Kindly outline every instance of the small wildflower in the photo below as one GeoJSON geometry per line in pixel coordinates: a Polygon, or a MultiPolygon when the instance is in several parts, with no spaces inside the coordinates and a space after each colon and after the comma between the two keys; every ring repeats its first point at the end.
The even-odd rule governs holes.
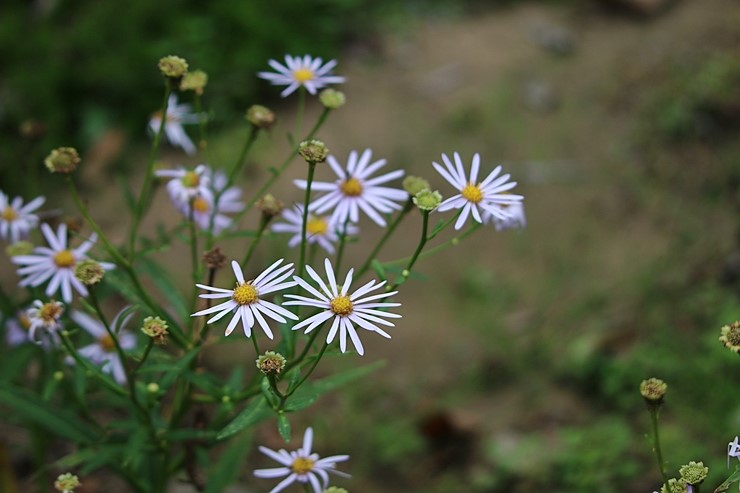
{"type": "MultiPolygon", "coordinates": [[[[333,208],[332,220],[339,224],[359,222],[359,211],[361,210],[379,226],[385,226],[386,222],[381,213],[386,214],[403,207],[394,201],[407,201],[409,195],[404,191],[380,185],[403,176],[404,170],[397,170],[375,177],[371,176],[386,164],[386,160],[382,159],[372,162],[372,149],[366,149],[361,155],[356,151],[350,152],[345,170],[333,156],[327,156],[327,163],[337,177],[336,182],[313,182],[312,190],[328,192],[308,205],[310,211],[320,215],[333,208]]],[[[295,180],[294,183],[300,188],[305,189],[308,183],[304,180],[295,180]]]]}
{"type": "Polygon", "coordinates": [[[647,402],[651,404],[661,403],[667,390],[667,384],[662,380],[655,378],[650,378],[646,380],[643,380],[640,385],[640,393],[647,402]]]}
{"type": "Polygon", "coordinates": [[[192,208],[192,219],[200,229],[206,231],[211,230],[215,236],[222,231],[231,227],[233,223],[233,219],[225,214],[240,212],[245,207],[241,200],[241,189],[235,186],[227,187],[228,179],[222,171],[214,171],[206,165],[205,173],[211,186],[209,193],[191,198],[191,202],[185,207],[177,207],[185,217],[190,218],[192,208]]]}
{"type": "Polygon", "coordinates": [[[736,321],[728,325],[726,325],[721,328],[721,335],[719,339],[725,347],[736,353],[740,353],[740,321],[736,321]]]}
{"type": "Polygon", "coordinates": [[[22,240],[11,244],[7,246],[5,250],[7,255],[11,257],[22,255],[27,255],[33,252],[34,245],[30,242],[22,240]]]}
{"type": "Polygon", "coordinates": [[[696,485],[701,483],[708,475],[709,468],[704,466],[703,462],[690,461],[688,465],[684,465],[679,469],[679,473],[682,479],[684,479],[688,485],[696,485]]]}
{"type": "Polygon", "coordinates": [[[248,122],[256,128],[265,129],[269,129],[276,123],[276,117],[275,113],[266,107],[261,105],[253,105],[246,111],[246,118],[248,122]]]}
{"type": "Polygon", "coordinates": [[[331,60],[322,66],[323,60],[306,55],[302,57],[298,56],[293,57],[285,55],[285,66],[272,59],[267,62],[277,73],[269,72],[258,72],[258,77],[269,81],[273,85],[283,85],[287,86],[281,93],[281,97],[286,97],[292,93],[300,87],[304,87],[312,95],[316,94],[317,90],[322,88],[329,84],[345,83],[345,77],[330,75],[331,70],[337,65],[336,60],[331,60]]]}
{"type": "Polygon", "coordinates": [[[8,240],[12,243],[17,243],[26,238],[31,229],[35,228],[38,223],[38,216],[33,212],[37,209],[45,202],[45,198],[41,196],[24,205],[21,197],[15,197],[11,202],[10,197],[0,191],[0,237],[4,240],[8,240]]]}
{"type": "Polygon", "coordinates": [[[294,280],[305,290],[309,292],[314,298],[290,294],[284,295],[293,301],[284,302],[285,306],[292,305],[307,306],[320,309],[321,311],[293,326],[292,331],[304,328],[306,334],[319,327],[328,320],[333,319],[331,327],[327,335],[326,341],[329,345],[339,334],[340,351],[346,352],[348,335],[359,355],[364,355],[364,348],[356,330],[355,325],[368,331],[375,332],[386,338],[392,337],[377,325],[394,327],[393,323],[384,319],[393,318],[401,318],[401,315],[390,313],[384,309],[400,306],[400,303],[381,302],[380,300],[395,295],[397,291],[387,292],[366,296],[385,285],[387,281],[379,282],[372,280],[351,293],[349,291],[353,278],[353,268],[348,272],[342,285],[338,284],[330,261],[326,258],[324,263],[328,285],[323,280],[310,266],[306,265],[307,273],[319,287],[319,290],[295,275],[294,280]]]}
{"type": "Polygon", "coordinates": [[[281,373],[286,364],[286,359],[281,354],[271,351],[267,351],[256,360],[256,367],[265,375],[277,375],[281,373]]]}
{"type": "Polygon", "coordinates": [[[79,349],[79,355],[87,359],[95,365],[101,365],[101,371],[113,376],[114,380],[121,385],[125,384],[127,380],[123,362],[117,351],[116,340],[122,351],[128,351],[134,349],[136,345],[136,338],[134,334],[122,328],[132,315],[130,314],[120,321],[122,314],[127,309],[123,308],[110,323],[111,330],[115,330],[115,341],[103,323],[80,311],[72,311],[70,316],[74,322],[95,338],[95,342],[79,349]]]}
{"type": "Polygon", "coordinates": [[[526,219],[523,202],[519,202],[506,205],[502,204],[498,205],[500,209],[507,213],[508,217],[504,218],[497,216],[495,216],[486,211],[482,214],[484,223],[493,222],[496,231],[502,231],[510,229],[518,229],[526,227],[526,219]]]}
{"type": "MultiPolygon", "coordinates": [[[[339,235],[343,226],[333,221],[331,217],[317,215],[309,212],[306,226],[307,242],[310,244],[317,244],[323,248],[328,254],[333,254],[335,250],[334,246],[339,240],[339,235]]],[[[271,230],[277,233],[291,233],[293,234],[288,243],[289,248],[294,248],[301,243],[303,218],[303,205],[295,205],[293,208],[283,211],[282,218],[286,222],[279,222],[272,225],[271,230]]],[[[358,232],[358,228],[351,224],[347,224],[346,227],[345,235],[356,235],[358,232]]]]}
{"type": "Polygon", "coordinates": [[[402,183],[403,188],[410,196],[414,196],[421,191],[426,189],[430,189],[430,184],[426,179],[419,177],[410,175],[405,177],[402,183]]]}
{"type": "Polygon", "coordinates": [[[160,59],[158,65],[160,72],[166,77],[172,79],[180,79],[188,72],[188,64],[186,60],[178,56],[170,55],[171,56],[166,56],[160,59]]]}
{"type": "Polygon", "coordinates": [[[426,189],[417,193],[413,198],[413,203],[422,211],[428,212],[432,211],[438,207],[442,201],[442,195],[437,191],[433,191],[426,189]]]}
{"type": "Polygon", "coordinates": [[[204,263],[209,269],[216,270],[220,269],[224,266],[226,261],[226,257],[223,253],[219,247],[215,247],[203,254],[204,263]]]}
{"type": "Polygon", "coordinates": [[[201,197],[213,202],[213,193],[211,185],[211,170],[206,164],[197,165],[194,169],[189,169],[181,166],[176,169],[157,170],[154,176],[161,177],[171,178],[167,184],[167,191],[174,206],[180,211],[188,212],[190,207],[191,200],[197,197],[201,197]]]}
{"type": "Polygon", "coordinates": [[[80,481],[78,477],[70,473],[66,473],[58,476],[54,484],[55,489],[62,493],[72,493],[76,487],[82,486],[80,481]]]}
{"type": "Polygon", "coordinates": [[[329,480],[328,473],[336,474],[342,477],[351,477],[346,474],[335,469],[338,462],[349,460],[349,455],[339,455],[322,458],[317,454],[312,452],[313,430],[309,427],[305,431],[302,447],[294,451],[289,452],[283,449],[276,451],[263,446],[258,447],[263,454],[280,463],[283,467],[255,470],[254,475],[259,478],[273,478],[286,477],[273,488],[270,493],[278,493],[294,483],[310,484],[315,493],[322,493],[328,485],[329,480]]]}
{"type": "MultiPolygon", "coordinates": [[[[187,154],[192,155],[196,153],[196,147],[188,135],[183,126],[186,124],[196,124],[203,120],[204,115],[200,114],[192,113],[191,105],[187,104],[178,104],[178,97],[173,94],[169,96],[167,106],[165,113],[165,121],[164,132],[169,142],[174,146],[182,148],[187,154]]],[[[152,135],[156,135],[161,125],[162,119],[161,110],[152,114],[148,123],[149,130],[152,135]]]]}
{"type": "Polygon", "coordinates": [[[328,154],[328,150],[325,144],[321,140],[311,139],[313,140],[304,141],[299,144],[298,151],[299,155],[309,164],[316,164],[325,162],[328,154]]]}
{"type": "Polygon", "coordinates": [[[739,444],[740,437],[736,436],[734,440],[728,444],[728,469],[730,465],[730,460],[732,457],[740,459],[740,442],[739,444]]]}
{"type": "Polygon", "coordinates": [[[59,320],[64,312],[64,305],[60,302],[52,300],[46,303],[44,303],[39,300],[35,300],[30,308],[26,310],[26,316],[30,324],[28,330],[29,339],[34,342],[40,341],[36,337],[36,331],[41,328],[45,330],[47,334],[54,334],[61,326],[59,320]]]}
{"type": "Polygon", "coordinates": [[[196,71],[189,72],[184,75],[180,84],[180,90],[182,91],[193,90],[197,95],[202,95],[206,86],[208,81],[208,77],[207,73],[201,70],[194,70],[196,71]]]}
{"type": "Polygon", "coordinates": [[[269,338],[274,339],[273,334],[266,321],[264,315],[280,323],[287,323],[286,317],[297,321],[297,316],[278,305],[262,299],[264,295],[295,286],[295,281],[286,281],[294,271],[292,263],[277,268],[285,259],[280,259],[271,265],[253,280],[246,281],[240,265],[235,261],[230,262],[237,281],[235,288],[230,290],[198,284],[196,286],[212,293],[200,294],[199,298],[210,299],[218,299],[229,298],[228,300],[215,306],[194,313],[190,316],[201,316],[216,313],[207,323],[213,323],[231,313],[234,315],[226,328],[225,335],[230,335],[240,320],[246,337],[252,337],[252,328],[257,322],[269,338]]]}
{"type": "Polygon", "coordinates": [[[329,109],[335,110],[343,106],[346,102],[346,98],[344,93],[340,91],[330,88],[322,90],[319,96],[319,100],[323,106],[329,109]]]}
{"type": "Polygon", "coordinates": [[[148,316],[143,320],[143,324],[141,328],[142,332],[154,340],[155,344],[162,345],[166,343],[166,338],[168,334],[168,325],[164,320],[159,317],[148,316]]]}
{"type": "Polygon", "coordinates": [[[76,149],[71,147],[61,147],[51,151],[44,161],[47,168],[53,173],[60,173],[67,174],[73,172],[77,167],[81,161],[78,153],[76,149]]]}
{"type": "Polygon", "coordinates": [[[83,260],[75,266],[74,273],[75,277],[79,280],[86,286],[91,286],[97,284],[104,278],[105,270],[99,262],[91,259],[83,260]]]}
{"type": "Polygon", "coordinates": [[[281,214],[285,207],[285,204],[281,201],[277,199],[271,194],[267,194],[262,197],[255,203],[255,207],[256,207],[262,212],[263,216],[270,219],[281,214]]]}
{"type": "MultiPolygon", "coordinates": [[[[68,248],[67,225],[63,223],[58,228],[56,233],[46,224],[41,224],[41,230],[50,247],[35,247],[31,255],[21,255],[10,258],[13,263],[20,266],[17,272],[21,276],[26,276],[20,281],[20,286],[38,286],[49,280],[45,293],[48,296],[53,296],[57,291],[61,290],[63,300],[69,304],[72,300],[72,288],[84,297],[88,295],[87,287],[74,276],[76,265],[87,258],[87,253],[94,245],[97,239],[97,235],[93,233],[83,244],[74,249],[68,248]]],[[[100,266],[105,270],[112,270],[116,265],[106,262],[99,262],[100,266]]]]}

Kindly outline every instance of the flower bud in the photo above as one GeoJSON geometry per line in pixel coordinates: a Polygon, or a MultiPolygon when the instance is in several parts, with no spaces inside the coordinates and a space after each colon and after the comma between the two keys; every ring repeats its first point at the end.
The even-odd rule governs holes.
{"type": "Polygon", "coordinates": [[[141,329],[142,332],[154,340],[155,344],[162,345],[166,343],[166,337],[168,334],[168,325],[162,318],[149,316],[144,319],[141,329]]]}
{"type": "Polygon", "coordinates": [[[271,351],[267,351],[256,360],[256,366],[265,376],[277,375],[281,373],[285,366],[286,360],[281,354],[271,351]]]}
{"type": "Polygon", "coordinates": [[[662,493],[687,493],[687,484],[685,480],[681,479],[672,478],[668,480],[668,483],[663,485],[660,491],[662,493]]]}
{"type": "Polygon", "coordinates": [[[263,216],[270,219],[281,214],[285,206],[283,202],[277,199],[271,194],[266,194],[258,200],[254,205],[262,212],[263,216]]]}
{"type": "Polygon", "coordinates": [[[34,246],[31,242],[21,240],[15,243],[8,245],[5,250],[7,255],[10,257],[21,255],[26,255],[32,253],[34,246]]]}
{"type": "Polygon", "coordinates": [[[100,282],[103,278],[105,274],[105,271],[99,262],[91,259],[85,259],[77,264],[75,267],[74,272],[75,277],[87,286],[91,286],[100,282]]]}
{"type": "Polygon", "coordinates": [[[151,394],[155,394],[159,392],[160,388],[158,384],[156,382],[152,382],[148,384],[147,384],[146,388],[147,392],[151,394]]]}
{"type": "Polygon", "coordinates": [[[170,55],[160,59],[158,65],[160,71],[166,78],[180,80],[188,71],[188,64],[186,60],[178,56],[170,55]]]}
{"type": "Polygon", "coordinates": [[[740,354],[740,321],[736,321],[728,325],[726,325],[721,328],[721,335],[719,339],[725,347],[736,353],[740,354]]]}
{"type": "Polygon", "coordinates": [[[304,141],[299,144],[298,153],[307,163],[312,164],[322,163],[325,161],[328,154],[328,150],[325,144],[321,140],[311,139],[313,140],[304,141]]]}
{"type": "Polygon", "coordinates": [[[426,179],[419,177],[411,175],[405,177],[402,183],[404,190],[408,192],[410,196],[414,196],[421,191],[425,189],[430,189],[430,184],[426,179]]]}
{"type": "Polygon", "coordinates": [[[53,173],[70,173],[74,171],[81,161],[78,153],[76,149],[71,147],[59,147],[51,152],[44,161],[47,168],[53,173]]]}
{"type": "Polygon", "coordinates": [[[208,77],[207,73],[201,70],[196,70],[191,72],[186,73],[183,77],[180,84],[180,90],[182,91],[193,90],[197,95],[202,95],[208,82],[208,77]]]}
{"type": "Polygon", "coordinates": [[[62,493],[71,493],[77,487],[82,486],[77,476],[70,473],[60,474],[54,484],[55,489],[62,493]]]}
{"type": "Polygon", "coordinates": [[[681,478],[685,480],[687,484],[694,485],[700,484],[708,475],[709,468],[704,466],[703,462],[690,461],[688,465],[683,465],[679,470],[681,478]]]}
{"type": "Polygon", "coordinates": [[[648,404],[658,404],[662,403],[665,394],[667,390],[667,384],[662,380],[655,378],[651,378],[642,381],[640,385],[640,392],[641,394],[648,404]]]}
{"type": "Polygon", "coordinates": [[[64,373],[61,371],[57,371],[53,373],[53,377],[55,381],[59,382],[63,380],[64,378],[64,373]]]}
{"type": "Polygon", "coordinates": [[[205,265],[210,269],[215,270],[221,269],[225,264],[227,259],[219,247],[215,247],[210,250],[204,253],[203,257],[205,265]]]}
{"type": "Polygon", "coordinates": [[[246,118],[248,122],[256,128],[265,129],[269,129],[276,123],[276,115],[271,110],[264,106],[258,105],[254,105],[249,107],[246,113],[246,118]]]}
{"type": "Polygon", "coordinates": [[[321,91],[319,95],[319,99],[322,105],[327,108],[334,110],[339,108],[345,104],[346,98],[343,92],[330,88],[321,91]]]}
{"type": "Polygon", "coordinates": [[[413,202],[421,211],[430,212],[437,208],[442,201],[442,195],[437,191],[432,191],[428,189],[423,189],[413,197],[413,202]]]}

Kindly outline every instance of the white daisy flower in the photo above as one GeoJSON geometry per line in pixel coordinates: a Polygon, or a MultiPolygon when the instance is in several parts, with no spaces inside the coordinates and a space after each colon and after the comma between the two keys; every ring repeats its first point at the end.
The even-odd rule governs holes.
{"type": "Polygon", "coordinates": [[[285,259],[280,259],[272,264],[253,280],[245,281],[242,269],[236,261],[232,261],[231,265],[237,281],[236,287],[231,290],[198,284],[195,286],[213,292],[206,294],[199,294],[200,298],[213,299],[230,298],[229,300],[215,306],[196,312],[190,316],[199,316],[217,313],[206,322],[212,323],[231,313],[234,314],[225,331],[226,336],[230,335],[240,320],[246,337],[251,337],[252,329],[256,320],[269,338],[273,340],[273,334],[263,315],[281,323],[287,323],[286,317],[298,321],[297,316],[278,305],[264,300],[261,296],[291,287],[295,285],[294,281],[283,282],[294,273],[293,263],[277,268],[285,259]]]}
{"type": "MultiPolygon", "coordinates": [[[[187,154],[191,155],[196,152],[196,147],[185,131],[183,124],[193,124],[198,123],[202,120],[203,116],[198,114],[192,113],[191,105],[187,104],[178,104],[177,96],[173,94],[169,96],[167,107],[164,131],[170,143],[174,146],[181,147],[187,154]]],[[[161,111],[157,111],[151,116],[148,126],[150,131],[154,136],[158,132],[161,124],[161,111]]]]}
{"type": "Polygon", "coordinates": [[[28,331],[28,336],[31,341],[38,343],[44,339],[36,337],[36,330],[42,329],[54,339],[56,336],[56,332],[61,326],[59,320],[64,312],[64,305],[60,302],[52,300],[45,303],[39,300],[35,300],[30,308],[26,309],[26,315],[30,323],[28,331]]]}
{"type": "Polygon", "coordinates": [[[740,442],[739,444],[740,437],[736,436],[734,440],[728,444],[728,469],[730,466],[730,460],[732,457],[740,459],[740,442]]]}
{"type": "Polygon", "coordinates": [[[498,166],[481,182],[477,182],[480,163],[480,156],[477,152],[473,157],[469,180],[466,176],[460,155],[455,151],[454,156],[455,164],[443,153],[442,157],[445,167],[433,161],[433,166],[442,176],[448,182],[457,189],[460,193],[447,199],[440,204],[438,211],[442,212],[452,209],[463,209],[455,224],[455,229],[460,230],[470,214],[476,222],[483,223],[482,215],[484,211],[499,219],[507,219],[510,215],[499,206],[513,204],[521,201],[524,196],[505,193],[515,187],[518,183],[509,181],[510,174],[499,176],[502,166],[498,166]]]}
{"type": "Polygon", "coordinates": [[[292,57],[285,54],[285,66],[270,58],[268,64],[278,73],[270,72],[258,72],[258,77],[270,81],[272,85],[284,85],[289,86],[281,92],[281,97],[286,97],[302,86],[313,96],[318,90],[329,84],[336,84],[345,82],[345,77],[331,75],[330,72],[337,64],[336,60],[331,60],[324,64],[321,58],[313,58],[309,55],[292,57]]]}
{"type": "MultiPolygon", "coordinates": [[[[82,296],[88,296],[87,288],[74,276],[75,266],[81,261],[88,258],[87,253],[95,244],[97,237],[96,233],[91,234],[88,240],[75,249],[69,249],[67,245],[67,224],[61,223],[55,235],[51,227],[46,224],[41,224],[41,230],[50,247],[34,247],[33,254],[15,256],[10,259],[13,263],[22,266],[16,271],[21,277],[25,276],[18,285],[22,287],[29,286],[38,286],[51,279],[44,293],[50,297],[61,289],[63,300],[67,303],[72,302],[72,287],[82,296]]],[[[112,270],[116,265],[106,262],[99,262],[104,270],[112,270]]]]}
{"type": "Polygon", "coordinates": [[[295,482],[310,484],[315,493],[321,493],[328,487],[329,479],[329,473],[347,478],[352,477],[347,474],[336,470],[336,463],[345,461],[349,459],[349,455],[338,455],[322,458],[316,453],[311,453],[313,436],[312,428],[308,427],[305,432],[302,447],[294,451],[289,452],[283,449],[276,451],[263,446],[259,447],[260,452],[283,465],[283,467],[255,470],[254,475],[259,478],[275,478],[287,476],[268,493],[277,493],[283,490],[295,482]]]}
{"type": "MultiPolygon", "coordinates": [[[[243,210],[245,206],[241,199],[242,192],[240,188],[233,186],[227,188],[228,179],[222,171],[214,171],[206,166],[205,176],[209,179],[212,188],[210,193],[196,196],[192,201],[193,220],[201,230],[209,230],[213,224],[213,234],[218,234],[222,231],[232,226],[232,219],[224,214],[237,213],[243,210]],[[214,200],[216,204],[214,209],[214,200]]],[[[178,209],[184,215],[190,218],[190,203],[178,209]]]]}
{"type": "Polygon", "coordinates": [[[181,211],[189,211],[190,201],[195,198],[200,197],[213,202],[213,193],[211,187],[211,176],[212,172],[207,165],[201,164],[192,169],[181,166],[176,169],[159,170],[155,172],[155,176],[172,178],[167,184],[167,191],[174,206],[181,211]]]}
{"type": "MultiPolygon", "coordinates": [[[[357,223],[359,219],[359,210],[361,210],[380,226],[386,226],[386,221],[379,213],[389,213],[403,207],[394,201],[407,201],[408,193],[402,190],[380,186],[379,185],[403,176],[404,170],[398,170],[373,178],[369,177],[386,164],[386,159],[381,159],[371,163],[372,151],[367,148],[358,159],[358,151],[353,151],[349,154],[346,170],[341,167],[332,154],[327,157],[327,162],[338,178],[335,182],[312,182],[312,191],[323,191],[327,193],[309,204],[309,211],[321,214],[333,208],[332,221],[342,225],[347,221],[357,223]]],[[[300,188],[304,189],[308,186],[306,180],[295,180],[294,183],[300,188]]]]}
{"type": "MultiPolygon", "coordinates": [[[[116,382],[123,386],[127,381],[124,365],[116,349],[115,342],[106,329],[103,323],[80,311],[72,311],[70,316],[74,322],[91,335],[97,341],[79,349],[78,353],[96,366],[102,365],[101,372],[112,375],[116,382]]],[[[124,307],[111,322],[111,329],[116,331],[116,337],[123,351],[130,351],[136,347],[136,337],[133,333],[122,328],[127,322],[132,314],[127,315],[121,322],[120,318],[125,309],[124,307]]]]}
{"type": "MultiPolygon", "coordinates": [[[[343,225],[331,220],[331,217],[317,215],[309,213],[307,219],[306,231],[308,244],[317,244],[330,254],[334,254],[335,249],[333,245],[339,241],[339,234],[343,225]]],[[[303,205],[296,205],[291,209],[285,209],[282,213],[282,218],[287,222],[276,222],[271,227],[272,231],[278,233],[291,233],[293,234],[288,243],[289,247],[293,248],[299,245],[301,241],[303,217],[303,205]]],[[[347,224],[346,235],[356,235],[358,232],[358,228],[351,224],[347,224]]]]}
{"type": "Polygon", "coordinates": [[[25,238],[31,229],[35,228],[38,223],[38,216],[32,213],[41,206],[45,201],[45,197],[41,196],[24,205],[21,197],[15,197],[11,202],[9,197],[0,191],[0,238],[15,243],[25,238]]]}
{"type": "Polygon", "coordinates": [[[332,343],[338,332],[341,352],[346,352],[348,334],[359,355],[364,355],[364,348],[353,324],[387,338],[392,337],[376,325],[393,326],[395,325],[384,318],[401,318],[401,315],[390,313],[382,309],[401,306],[400,303],[381,302],[377,301],[395,295],[397,291],[380,293],[370,296],[366,295],[384,286],[387,281],[379,282],[373,280],[365,284],[352,293],[348,294],[353,275],[353,268],[349,271],[341,287],[338,286],[330,261],[326,258],[324,264],[328,282],[328,286],[310,266],[306,266],[307,273],[317,284],[321,291],[315,288],[301,278],[294,276],[294,280],[304,289],[316,298],[288,294],[284,296],[293,300],[283,304],[309,306],[322,309],[319,313],[308,318],[295,325],[292,329],[296,330],[306,327],[305,333],[309,333],[328,320],[334,318],[326,339],[327,344],[332,343]]]}
{"type": "Polygon", "coordinates": [[[505,218],[495,216],[484,210],[482,214],[484,224],[488,223],[492,223],[497,231],[502,231],[510,229],[520,229],[526,227],[526,218],[524,210],[523,202],[518,202],[507,205],[503,204],[498,206],[509,216],[505,218]]]}

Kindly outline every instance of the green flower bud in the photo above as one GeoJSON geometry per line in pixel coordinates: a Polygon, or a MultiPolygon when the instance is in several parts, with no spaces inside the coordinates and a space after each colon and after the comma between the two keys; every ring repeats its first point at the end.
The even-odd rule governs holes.
{"type": "Polygon", "coordinates": [[[262,213],[266,218],[270,219],[278,215],[282,212],[285,207],[284,203],[276,198],[271,194],[266,194],[257,201],[255,205],[262,213]]]}
{"type": "Polygon", "coordinates": [[[644,399],[650,404],[657,404],[661,403],[667,390],[667,384],[662,380],[655,378],[651,378],[641,382],[640,387],[640,392],[644,399]]]}
{"type": "Polygon", "coordinates": [[[34,246],[31,242],[21,240],[15,243],[8,245],[5,250],[7,255],[10,257],[21,255],[26,255],[32,253],[34,246]]]}
{"type": "Polygon", "coordinates": [[[322,105],[329,109],[335,110],[343,106],[346,102],[346,98],[343,92],[333,89],[329,88],[322,91],[319,95],[319,99],[322,105]]]}
{"type": "Polygon", "coordinates": [[[661,489],[661,493],[687,493],[687,482],[683,479],[678,479],[672,478],[668,480],[668,483],[663,485],[661,489]]]}
{"type": "Polygon", "coordinates": [[[74,171],[81,161],[78,153],[76,149],[71,147],[59,147],[51,152],[44,161],[47,168],[53,173],[70,173],[74,171]]]}
{"type": "Polygon", "coordinates": [[[329,151],[324,143],[320,140],[312,139],[313,140],[304,141],[299,144],[298,154],[305,159],[304,160],[310,164],[315,164],[325,162],[327,156],[329,151]]]}
{"type": "Polygon", "coordinates": [[[168,334],[168,325],[162,318],[149,316],[144,319],[141,329],[142,332],[153,339],[156,344],[161,345],[166,343],[166,337],[168,334]]]}
{"type": "Polygon", "coordinates": [[[404,190],[408,192],[410,196],[414,196],[423,190],[430,189],[430,184],[426,179],[419,177],[410,175],[405,177],[402,183],[404,190]]]}
{"type": "Polygon", "coordinates": [[[75,267],[74,272],[75,277],[87,286],[91,286],[100,282],[103,278],[105,274],[105,271],[99,262],[91,259],[85,259],[77,264],[75,267]]]}
{"type": "Polygon", "coordinates": [[[265,375],[277,375],[281,373],[285,366],[286,360],[281,354],[271,351],[267,351],[256,360],[256,367],[265,375]]]}
{"type": "Polygon", "coordinates": [[[732,351],[740,354],[740,321],[736,321],[728,325],[726,325],[721,328],[721,335],[719,338],[723,345],[732,351]]]}
{"type": "Polygon", "coordinates": [[[155,382],[150,382],[152,383],[147,384],[146,388],[148,393],[154,394],[158,393],[160,389],[159,385],[155,382]]]}
{"type": "Polygon", "coordinates": [[[77,487],[82,486],[77,476],[70,473],[60,474],[54,484],[55,489],[63,493],[70,493],[77,487]]]}
{"type": "Polygon", "coordinates": [[[685,480],[687,484],[696,485],[701,483],[708,475],[709,468],[704,466],[703,462],[690,461],[688,465],[683,465],[679,470],[681,478],[685,480]]]}
{"type": "Polygon", "coordinates": [[[246,118],[248,122],[256,128],[265,129],[269,129],[276,123],[276,115],[271,110],[264,106],[258,105],[254,105],[249,107],[246,113],[246,118]]]}
{"type": "Polygon", "coordinates": [[[437,191],[432,191],[428,189],[423,189],[413,197],[413,202],[421,211],[430,212],[437,208],[442,201],[442,195],[437,191]]]}
{"type": "Polygon", "coordinates": [[[172,79],[180,79],[188,72],[188,64],[186,60],[180,57],[172,55],[171,56],[167,56],[160,59],[158,65],[160,72],[166,77],[172,79]]]}
{"type": "Polygon", "coordinates": [[[208,82],[208,77],[207,73],[201,70],[196,70],[191,72],[186,73],[183,77],[180,84],[180,90],[183,91],[191,90],[201,96],[208,82]]]}

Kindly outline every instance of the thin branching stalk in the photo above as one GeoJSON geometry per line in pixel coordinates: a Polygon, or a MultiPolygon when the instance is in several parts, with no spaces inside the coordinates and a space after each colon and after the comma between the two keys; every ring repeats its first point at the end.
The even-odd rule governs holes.
{"type": "Polygon", "coordinates": [[[366,260],[356,273],[356,277],[358,278],[368,270],[371,264],[387,241],[392,235],[404,217],[413,207],[413,202],[410,196],[402,209],[392,222],[389,225],[382,237],[368,256],[366,260]]]}
{"type": "Polygon", "coordinates": [[[316,164],[312,162],[308,162],[308,172],[306,188],[304,198],[303,216],[302,220],[301,237],[300,251],[298,271],[297,276],[302,277],[305,266],[307,226],[308,213],[312,185],[316,164]]]}

